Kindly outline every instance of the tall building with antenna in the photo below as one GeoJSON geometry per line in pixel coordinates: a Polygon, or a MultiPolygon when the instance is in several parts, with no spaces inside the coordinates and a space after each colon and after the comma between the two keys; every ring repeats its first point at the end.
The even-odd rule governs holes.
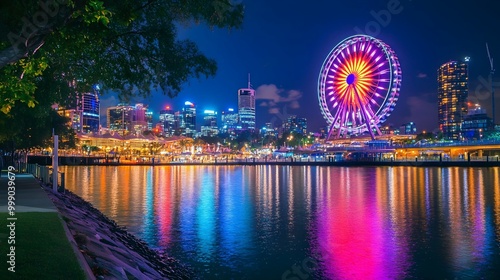
{"type": "Polygon", "coordinates": [[[250,79],[250,74],[248,74],[248,84],[247,88],[243,88],[238,90],[238,109],[239,119],[240,125],[242,130],[250,130],[254,131],[256,126],[255,122],[256,118],[255,109],[255,91],[252,87],[250,79]]]}

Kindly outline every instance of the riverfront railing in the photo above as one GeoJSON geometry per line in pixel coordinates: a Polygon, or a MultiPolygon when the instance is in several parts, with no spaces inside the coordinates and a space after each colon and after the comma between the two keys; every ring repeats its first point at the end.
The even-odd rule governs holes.
{"type": "Polygon", "coordinates": [[[464,146],[473,146],[494,145],[500,145],[500,140],[477,140],[473,141],[465,141],[457,142],[427,143],[419,143],[403,145],[393,146],[395,148],[410,148],[431,147],[443,147],[464,146]]]}
{"type": "Polygon", "coordinates": [[[385,158],[370,157],[349,159],[330,157],[310,157],[306,158],[298,157],[272,158],[244,158],[238,159],[220,158],[208,160],[192,159],[187,159],[171,161],[163,161],[157,163],[188,164],[192,163],[197,164],[221,164],[225,163],[232,164],[246,164],[250,163],[254,164],[279,163],[304,163],[325,162],[323,163],[332,162],[387,162],[455,162],[500,162],[500,156],[485,156],[481,157],[477,156],[470,156],[470,159],[461,157],[441,157],[437,156],[423,157],[417,157],[385,158]]]}
{"type": "MultiPolygon", "coordinates": [[[[24,164],[24,169],[19,168],[25,172],[32,174],[35,178],[37,178],[40,180],[45,184],[53,184],[52,169],[50,166],[45,166],[37,164],[24,164]]],[[[58,172],[57,180],[58,180],[56,183],[59,188],[64,191],[65,187],[65,173],[63,172],[58,172]]]]}

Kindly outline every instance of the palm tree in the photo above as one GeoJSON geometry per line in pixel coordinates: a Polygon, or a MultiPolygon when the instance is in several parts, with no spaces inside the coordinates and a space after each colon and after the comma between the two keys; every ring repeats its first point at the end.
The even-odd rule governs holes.
{"type": "Polygon", "coordinates": [[[181,140],[180,139],[179,144],[180,146],[182,151],[185,151],[186,150],[193,145],[193,141],[194,142],[192,138],[186,138],[181,140]]]}

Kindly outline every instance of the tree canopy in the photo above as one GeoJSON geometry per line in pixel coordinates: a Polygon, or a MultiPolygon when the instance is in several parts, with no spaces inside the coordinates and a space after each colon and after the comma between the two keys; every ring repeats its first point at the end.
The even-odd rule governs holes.
{"type": "Polygon", "coordinates": [[[215,61],[203,55],[191,40],[177,40],[177,24],[203,23],[219,28],[237,28],[241,26],[243,18],[243,5],[234,3],[230,0],[43,0],[19,0],[17,1],[1,1],[0,6],[0,87],[0,110],[7,114],[19,101],[33,108],[38,102],[35,92],[43,85],[42,91],[50,90],[63,101],[71,91],[89,91],[92,85],[99,83],[101,89],[116,91],[125,100],[133,96],[148,96],[152,88],[157,89],[171,97],[176,96],[185,82],[191,77],[212,76],[216,71],[215,61]]]}
{"type": "Polygon", "coordinates": [[[49,95],[36,91],[35,96],[40,105],[30,108],[27,104],[17,101],[11,110],[8,115],[0,113],[0,155],[5,151],[26,150],[33,148],[44,148],[48,146],[52,146],[52,133],[59,135],[59,147],[64,148],[74,148],[76,143],[75,132],[67,125],[68,121],[67,117],[60,116],[56,111],[51,108],[53,98],[49,95]]]}

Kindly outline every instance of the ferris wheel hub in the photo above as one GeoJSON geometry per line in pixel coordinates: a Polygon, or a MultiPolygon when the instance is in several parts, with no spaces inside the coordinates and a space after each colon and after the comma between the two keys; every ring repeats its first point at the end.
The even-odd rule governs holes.
{"type": "Polygon", "coordinates": [[[355,82],[356,78],[356,76],[352,73],[348,75],[346,79],[347,84],[351,85],[352,84],[355,82]]]}

